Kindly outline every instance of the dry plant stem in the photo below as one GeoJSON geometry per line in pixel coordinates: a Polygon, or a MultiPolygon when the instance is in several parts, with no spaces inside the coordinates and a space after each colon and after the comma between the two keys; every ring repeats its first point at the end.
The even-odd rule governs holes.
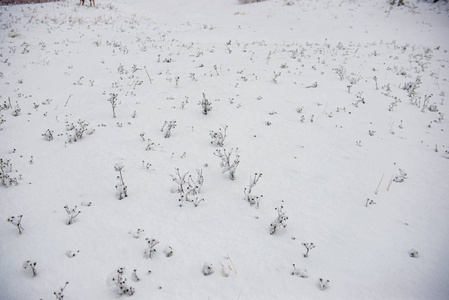
{"type": "Polygon", "coordinates": [[[21,225],[21,223],[23,215],[21,215],[17,217],[17,221],[16,222],[16,217],[13,216],[9,218],[8,219],[7,221],[14,225],[18,228],[19,234],[23,234],[22,233],[24,229],[21,225]]]}
{"type": "Polygon", "coordinates": [[[393,176],[392,176],[388,185],[387,191],[389,191],[391,185],[393,180],[393,176]]]}
{"type": "Polygon", "coordinates": [[[237,275],[237,271],[233,262],[229,255],[229,254],[226,253],[227,257],[231,263],[234,270],[237,275]]]}
{"type": "Polygon", "coordinates": [[[65,107],[66,107],[69,101],[72,96],[72,94],[70,94],[64,106],[65,107]]]}
{"type": "Polygon", "coordinates": [[[28,267],[31,271],[34,278],[37,274],[36,270],[36,266],[37,262],[27,261],[24,264],[24,269],[28,269],[28,267]]]}
{"type": "Polygon", "coordinates": [[[263,0],[239,0],[240,5],[241,4],[245,4],[254,3],[265,1],[263,0]]]}
{"type": "Polygon", "coordinates": [[[120,176],[120,180],[122,184],[123,186],[124,184],[124,182],[122,174],[122,170],[120,168],[119,172],[120,176]]]}
{"type": "Polygon", "coordinates": [[[328,104],[327,102],[326,104],[322,114],[325,114],[328,104]]]}
{"type": "Polygon", "coordinates": [[[152,81],[150,76],[146,68],[146,66],[144,66],[145,71],[149,79],[151,85],[152,83],[152,81]]]}
{"type": "Polygon", "coordinates": [[[377,195],[380,185],[384,177],[385,173],[384,173],[375,191],[376,196],[377,195]]]}

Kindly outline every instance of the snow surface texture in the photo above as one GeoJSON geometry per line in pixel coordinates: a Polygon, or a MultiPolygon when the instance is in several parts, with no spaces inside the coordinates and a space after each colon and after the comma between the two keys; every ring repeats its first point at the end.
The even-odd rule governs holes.
{"type": "Polygon", "coordinates": [[[236,0],[155,1],[139,0],[98,0],[95,8],[73,1],[0,7],[0,62],[0,157],[2,161],[2,184],[0,191],[0,290],[2,299],[55,299],[55,295],[67,299],[115,299],[121,294],[143,299],[447,299],[449,271],[448,165],[449,23],[447,2],[430,3],[412,0],[399,7],[382,0],[320,1],[271,0],[240,6],[236,0]],[[215,154],[217,149],[232,151],[230,166],[238,159],[233,181],[215,154]],[[210,135],[228,125],[223,146],[217,145],[210,135]],[[245,191],[249,186],[254,197],[260,204],[251,206],[245,191]],[[203,97],[209,101],[207,114],[203,114],[203,97]],[[306,257],[305,242],[315,246],[306,257]],[[211,274],[203,275],[203,266],[210,266],[211,274]],[[277,224],[274,234],[270,235],[271,224],[277,224]],[[263,174],[254,186],[255,174],[263,174]]]}

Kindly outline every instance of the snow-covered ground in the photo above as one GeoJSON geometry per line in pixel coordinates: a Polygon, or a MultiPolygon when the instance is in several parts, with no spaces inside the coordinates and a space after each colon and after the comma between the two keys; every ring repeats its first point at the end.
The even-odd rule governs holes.
{"type": "Polygon", "coordinates": [[[0,7],[0,157],[2,161],[0,196],[0,285],[1,299],[58,299],[60,293],[67,299],[117,299],[119,288],[112,279],[127,279],[123,286],[134,288],[133,299],[445,299],[449,298],[449,260],[446,253],[449,246],[449,136],[447,95],[449,91],[449,3],[406,0],[406,6],[393,6],[382,0],[315,1],[311,0],[268,0],[260,3],[240,5],[236,0],[121,0],[97,1],[97,7],[79,6],[76,0],[53,3],[0,7]],[[220,165],[219,151],[239,160],[234,181],[220,165]],[[227,128],[223,146],[212,143],[211,131],[227,128]],[[182,202],[175,181],[187,173],[182,202]],[[177,121],[168,138],[164,138],[169,121],[177,121]],[[203,115],[202,99],[207,99],[212,109],[203,115]],[[198,192],[197,171],[202,173],[204,183],[198,192]],[[250,195],[246,196],[251,181],[259,178],[250,195]],[[203,267],[212,265],[213,274],[203,275],[203,267]],[[314,245],[306,258],[304,242],[314,245]],[[276,223],[280,209],[288,218],[276,223]],[[415,258],[410,255],[413,248],[418,252],[415,258]],[[151,249],[152,238],[159,242],[151,249]],[[30,267],[35,262],[36,277],[30,267]]]}

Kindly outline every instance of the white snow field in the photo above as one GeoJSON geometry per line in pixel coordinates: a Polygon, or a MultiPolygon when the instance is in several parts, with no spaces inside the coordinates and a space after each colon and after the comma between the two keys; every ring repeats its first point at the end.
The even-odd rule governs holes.
{"type": "Polygon", "coordinates": [[[1,166],[0,203],[0,299],[12,299],[170,299],[239,300],[250,299],[449,299],[449,124],[449,4],[442,0],[436,3],[408,0],[401,6],[382,0],[271,0],[244,5],[235,0],[97,0],[96,7],[79,6],[77,0],[50,3],[0,6],[0,150],[1,166]],[[228,166],[220,166],[224,152],[231,153],[228,166]]]}

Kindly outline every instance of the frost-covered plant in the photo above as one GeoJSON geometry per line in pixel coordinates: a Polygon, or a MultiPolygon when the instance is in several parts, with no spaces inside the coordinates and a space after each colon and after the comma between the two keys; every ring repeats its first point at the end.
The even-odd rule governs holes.
{"type": "Polygon", "coordinates": [[[17,102],[16,101],[16,105],[13,110],[12,113],[13,116],[19,116],[21,112],[21,108],[19,106],[17,102]]]}
{"type": "Polygon", "coordinates": [[[351,74],[347,76],[347,78],[351,85],[353,85],[358,84],[356,83],[362,79],[362,77],[361,76],[353,73],[351,73],[351,74]]]}
{"type": "Polygon", "coordinates": [[[6,110],[12,108],[10,97],[8,97],[8,102],[7,104],[5,100],[2,105],[0,107],[0,111],[2,110],[6,110]]]}
{"type": "MultiPolygon", "coordinates": [[[[396,4],[397,2],[398,6],[400,6],[405,5],[404,0],[397,0],[399,1],[394,0],[390,0],[390,3],[388,3],[392,6],[396,4]]],[[[437,1],[439,0],[435,0],[437,1]]]]}
{"type": "Polygon", "coordinates": [[[142,160],[142,161],[142,167],[143,167],[148,170],[150,169],[151,165],[151,164],[147,162],[146,165],[144,160],[142,160]]]}
{"type": "Polygon", "coordinates": [[[253,3],[262,2],[266,0],[239,0],[240,5],[241,4],[246,4],[253,3]]]}
{"type": "Polygon", "coordinates": [[[413,248],[409,251],[409,256],[413,258],[419,257],[418,256],[419,254],[417,250],[413,248]]]}
{"type": "Polygon", "coordinates": [[[53,140],[53,132],[55,131],[50,131],[50,129],[48,129],[41,135],[44,137],[49,141],[53,140]]]}
{"type": "Polygon", "coordinates": [[[273,71],[274,75],[272,79],[273,81],[273,82],[277,84],[277,79],[281,74],[281,72],[275,73],[277,72],[273,71]]]}
{"type": "Polygon", "coordinates": [[[226,149],[220,150],[222,149],[217,149],[213,154],[221,159],[220,165],[222,168],[222,173],[229,172],[229,173],[231,180],[235,180],[235,174],[236,168],[237,168],[240,161],[239,160],[239,156],[237,153],[233,159],[231,159],[232,154],[234,149],[233,148],[228,152],[226,152],[226,149]]]}
{"type": "Polygon", "coordinates": [[[120,267],[122,268],[117,269],[116,273],[111,280],[113,284],[117,287],[117,294],[120,296],[124,295],[131,296],[133,295],[135,291],[133,287],[127,285],[126,280],[126,278],[123,278],[124,268],[120,267]]]}
{"type": "Polygon", "coordinates": [[[127,193],[127,186],[122,184],[123,183],[119,183],[115,186],[117,194],[117,198],[120,200],[122,200],[128,196],[127,193]]]}
{"type": "Polygon", "coordinates": [[[17,186],[18,184],[17,178],[12,178],[7,174],[11,172],[12,172],[12,164],[10,160],[7,160],[0,158],[0,176],[1,184],[7,187],[9,187],[13,185],[13,184],[17,186]]]}
{"type": "Polygon", "coordinates": [[[201,102],[198,103],[202,106],[202,111],[204,115],[208,115],[206,114],[211,110],[212,110],[211,102],[207,99],[205,93],[203,93],[203,98],[201,102]]]}
{"type": "Polygon", "coordinates": [[[66,125],[66,130],[69,131],[74,130],[74,135],[68,134],[68,141],[69,143],[78,141],[78,140],[83,138],[84,133],[90,134],[89,135],[94,133],[95,129],[88,129],[89,123],[88,123],[84,120],[79,119],[76,125],[72,123],[66,125]]]}
{"type": "Polygon", "coordinates": [[[6,220],[17,227],[19,234],[22,234],[22,232],[24,229],[21,225],[21,223],[23,215],[18,215],[20,216],[12,216],[6,220]]]}
{"type": "Polygon", "coordinates": [[[173,181],[177,184],[177,192],[181,194],[184,194],[186,189],[187,189],[188,181],[187,177],[189,172],[187,172],[182,175],[181,176],[179,168],[176,168],[175,171],[175,175],[171,174],[169,175],[171,176],[173,181]]]}
{"type": "Polygon", "coordinates": [[[252,193],[252,188],[255,186],[262,175],[262,173],[255,173],[254,177],[250,177],[250,181],[248,187],[247,186],[244,190],[245,197],[243,198],[249,202],[251,206],[256,205],[257,208],[259,208],[260,201],[263,196],[264,195],[256,195],[252,193]]]}
{"type": "Polygon", "coordinates": [[[80,250],[75,251],[69,250],[66,252],[66,255],[68,258],[72,258],[76,256],[80,251],[80,250]]]}
{"type": "Polygon", "coordinates": [[[203,201],[204,201],[204,198],[201,198],[197,197],[194,199],[187,196],[186,198],[186,202],[189,202],[193,204],[195,206],[193,207],[198,207],[199,204],[203,201]]]}
{"type": "Polygon", "coordinates": [[[228,126],[226,125],[222,125],[222,128],[218,128],[220,129],[216,132],[212,130],[211,129],[210,134],[211,140],[212,138],[211,144],[215,144],[222,147],[223,145],[224,147],[224,142],[227,136],[226,133],[228,126]]]}
{"type": "Polygon", "coordinates": [[[283,206],[279,206],[281,207],[275,208],[278,214],[278,216],[270,225],[270,234],[273,235],[276,231],[279,228],[283,228],[287,227],[286,221],[287,223],[288,218],[286,215],[286,214],[283,209],[283,206]]]}
{"type": "Polygon", "coordinates": [[[439,111],[437,105],[435,104],[431,104],[433,105],[429,105],[428,110],[432,112],[437,112],[439,111]]]}
{"type": "Polygon", "coordinates": [[[120,72],[118,73],[122,75],[125,74],[125,71],[127,75],[128,71],[125,70],[124,66],[120,63],[118,68],[117,71],[120,72]]]}
{"type": "Polygon", "coordinates": [[[118,95],[114,93],[110,93],[110,98],[107,100],[111,103],[113,114],[113,118],[116,118],[115,108],[116,108],[118,101],[117,96],[118,98],[118,95]]]}
{"type": "Polygon", "coordinates": [[[374,200],[367,198],[366,203],[366,207],[368,207],[370,205],[376,204],[376,202],[374,200]]]}
{"type": "Polygon", "coordinates": [[[213,274],[214,271],[213,266],[211,263],[206,262],[203,266],[202,271],[203,275],[206,276],[213,274]]]}
{"type": "Polygon", "coordinates": [[[61,288],[60,288],[58,292],[54,292],[54,294],[57,300],[63,300],[64,296],[63,294],[65,289],[69,283],[68,281],[64,283],[66,284],[61,288]]]}
{"type": "MultiPolygon", "coordinates": [[[[0,125],[6,122],[7,121],[3,119],[3,115],[0,115],[0,125]]],[[[0,128],[1,131],[3,129],[1,128],[0,128]]]]}
{"type": "Polygon", "coordinates": [[[377,76],[373,76],[375,77],[373,78],[375,82],[376,86],[376,90],[378,90],[379,89],[378,84],[378,80],[377,76]]]}
{"type": "Polygon", "coordinates": [[[196,180],[187,172],[181,175],[179,168],[175,168],[175,175],[171,174],[170,175],[177,186],[177,191],[180,195],[179,201],[185,201],[193,203],[196,208],[200,202],[205,200],[203,199],[191,199],[190,196],[199,194],[202,186],[204,182],[204,178],[202,173],[202,169],[196,170],[197,174],[196,180]]]}
{"type": "Polygon", "coordinates": [[[295,275],[300,277],[303,278],[308,278],[308,274],[307,270],[303,269],[297,269],[294,263],[293,265],[293,269],[291,273],[291,275],[295,275]]]}
{"type": "Polygon", "coordinates": [[[355,105],[357,108],[359,103],[365,104],[366,102],[365,103],[365,98],[363,96],[363,92],[358,92],[356,95],[357,100],[355,105]]]}
{"type": "Polygon", "coordinates": [[[407,174],[404,170],[400,169],[399,168],[400,175],[395,177],[393,180],[394,181],[399,183],[403,182],[406,178],[407,174]]]}
{"type": "Polygon", "coordinates": [[[319,278],[319,285],[321,289],[322,290],[326,289],[328,284],[331,282],[329,280],[325,280],[321,278],[319,278]]]}
{"type": "Polygon", "coordinates": [[[197,172],[197,176],[195,180],[193,180],[191,176],[189,177],[190,185],[194,191],[195,195],[196,194],[200,193],[200,191],[204,182],[204,177],[202,171],[202,169],[197,169],[196,172],[197,172]]]}
{"type": "Polygon", "coordinates": [[[171,135],[171,130],[177,126],[177,122],[175,121],[165,121],[163,126],[160,131],[164,133],[164,138],[169,138],[171,135]]]}
{"type": "Polygon", "coordinates": [[[416,89],[419,88],[422,82],[420,76],[418,76],[415,80],[415,82],[409,82],[405,83],[402,89],[407,91],[409,97],[411,97],[416,94],[416,89]]]}
{"type": "Polygon", "coordinates": [[[223,277],[230,277],[228,276],[234,273],[237,273],[235,269],[233,269],[233,266],[228,263],[230,262],[226,262],[224,263],[220,261],[221,269],[221,273],[223,277]]]}
{"type": "Polygon", "coordinates": [[[76,211],[77,206],[76,206],[72,209],[70,209],[68,205],[65,205],[64,207],[66,211],[67,215],[66,225],[70,225],[72,224],[74,219],[82,212],[80,211],[76,211]]]}
{"type": "Polygon", "coordinates": [[[75,85],[83,85],[83,83],[81,82],[84,78],[84,76],[80,76],[80,77],[77,82],[73,83],[75,85]]]}
{"type": "Polygon", "coordinates": [[[302,243],[302,244],[306,249],[307,250],[305,254],[304,253],[304,257],[308,257],[308,254],[311,249],[315,248],[315,245],[312,243],[302,243]]]}
{"type": "Polygon", "coordinates": [[[88,207],[92,206],[92,202],[91,201],[87,202],[88,201],[83,201],[82,203],[81,201],[81,206],[87,206],[88,207]]]}
{"type": "Polygon", "coordinates": [[[70,131],[74,129],[75,127],[76,126],[72,123],[69,124],[67,120],[66,122],[66,124],[65,128],[66,126],[66,131],[70,131]]]}
{"type": "Polygon", "coordinates": [[[23,263],[23,268],[26,269],[30,270],[31,273],[34,278],[37,274],[36,267],[37,262],[36,261],[32,261],[28,260],[23,263]]]}
{"type": "Polygon", "coordinates": [[[346,71],[345,67],[344,67],[340,65],[338,68],[335,68],[333,69],[339,77],[342,82],[346,73],[346,71]]]}
{"type": "Polygon", "coordinates": [[[237,271],[234,264],[232,260],[228,254],[226,254],[225,258],[224,256],[225,261],[220,261],[220,263],[222,267],[222,275],[225,277],[229,277],[229,275],[233,274],[237,274],[237,271]]]}
{"type": "Polygon", "coordinates": [[[134,269],[131,275],[131,281],[132,279],[135,283],[136,282],[140,281],[140,279],[137,274],[137,269],[134,269]]]}
{"type": "Polygon", "coordinates": [[[124,182],[122,172],[124,168],[124,165],[121,163],[116,163],[114,167],[114,170],[118,172],[119,172],[119,176],[117,176],[118,181],[119,179],[119,183],[117,183],[115,187],[116,189],[118,199],[121,200],[126,197],[128,196],[127,193],[127,187],[124,182]]]}
{"type": "Polygon", "coordinates": [[[146,258],[150,258],[151,259],[153,255],[156,251],[155,246],[160,242],[155,239],[151,239],[147,238],[148,249],[146,249],[144,254],[146,258]]]}
{"type": "Polygon", "coordinates": [[[317,88],[318,87],[318,83],[316,82],[315,82],[311,85],[305,87],[308,88],[317,88]]]}
{"type": "Polygon", "coordinates": [[[432,94],[428,95],[426,94],[424,98],[423,106],[421,111],[424,112],[425,112],[426,109],[428,105],[429,101],[429,99],[434,95],[432,94]]]}
{"type": "Polygon", "coordinates": [[[154,149],[155,143],[150,140],[152,139],[148,139],[147,145],[146,149],[147,151],[152,150],[154,149]]]}
{"type": "Polygon", "coordinates": [[[142,229],[137,229],[137,231],[133,232],[135,231],[130,231],[129,233],[132,237],[136,239],[140,238],[140,235],[145,231],[142,229]]]}
{"type": "Polygon", "coordinates": [[[171,257],[173,255],[173,251],[172,247],[167,245],[164,249],[163,251],[166,257],[171,257]]]}

